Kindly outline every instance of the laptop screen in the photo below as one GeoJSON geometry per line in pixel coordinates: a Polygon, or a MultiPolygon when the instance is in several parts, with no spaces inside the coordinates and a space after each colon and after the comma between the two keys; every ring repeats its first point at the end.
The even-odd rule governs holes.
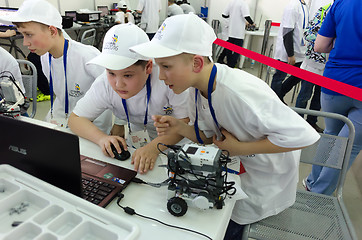
{"type": "Polygon", "coordinates": [[[101,11],[101,17],[107,16],[109,12],[109,10],[107,6],[97,6],[97,10],[100,11],[101,11]]]}
{"type": "MultiPolygon", "coordinates": [[[[14,14],[19,9],[15,8],[1,7],[0,8],[0,17],[6,16],[7,15],[14,14]]],[[[15,26],[11,24],[7,24],[0,22],[0,26],[3,27],[15,27],[15,26]]]]}
{"type": "Polygon", "coordinates": [[[0,130],[1,134],[0,143],[0,164],[9,164],[19,169],[71,193],[81,197],[81,167],[79,151],[79,138],[75,135],[11,118],[0,116],[0,130]]]}
{"type": "Polygon", "coordinates": [[[65,16],[72,17],[73,18],[73,22],[77,21],[76,20],[76,11],[65,11],[65,16]]]}

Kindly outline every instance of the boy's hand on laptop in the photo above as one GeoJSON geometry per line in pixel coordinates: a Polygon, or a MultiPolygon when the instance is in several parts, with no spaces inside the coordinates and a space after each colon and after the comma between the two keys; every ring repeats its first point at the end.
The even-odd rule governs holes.
{"type": "Polygon", "coordinates": [[[111,148],[111,144],[113,144],[118,152],[120,153],[122,151],[120,146],[118,145],[122,144],[123,145],[125,150],[127,150],[127,145],[125,139],[121,137],[117,136],[105,135],[105,136],[100,139],[99,138],[98,144],[101,148],[104,154],[104,155],[114,157],[114,155],[111,148]]]}
{"type": "Polygon", "coordinates": [[[185,124],[186,127],[188,125],[183,121],[170,116],[153,115],[152,118],[154,121],[154,125],[156,128],[156,129],[158,136],[170,135],[174,134],[178,134],[180,133],[182,128],[185,124]]]}
{"type": "Polygon", "coordinates": [[[134,170],[137,171],[142,174],[147,172],[148,170],[152,170],[154,167],[157,158],[159,154],[159,152],[156,147],[153,146],[151,142],[145,146],[138,149],[132,154],[132,159],[131,163],[134,164],[134,170]]]}

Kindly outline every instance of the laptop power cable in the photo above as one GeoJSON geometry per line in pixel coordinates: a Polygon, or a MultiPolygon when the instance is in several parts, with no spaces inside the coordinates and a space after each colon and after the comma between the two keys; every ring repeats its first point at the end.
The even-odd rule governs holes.
{"type": "MultiPolygon", "coordinates": [[[[127,207],[122,206],[120,203],[124,196],[124,194],[120,192],[121,193],[118,193],[117,205],[124,210],[124,212],[130,215],[134,215],[150,220],[155,221],[159,223],[168,227],[175,228],[181,230],[188,231],[202,236],[208,239],[212,240],[213,239],[205,234],[198,232],[194,230],[181,227],[165,223],[155,218],[150,217],[139,214],[132,208],[127,206],[127,207]]],[[[143,181],[142,179],[141,181],[143,181]]]]}

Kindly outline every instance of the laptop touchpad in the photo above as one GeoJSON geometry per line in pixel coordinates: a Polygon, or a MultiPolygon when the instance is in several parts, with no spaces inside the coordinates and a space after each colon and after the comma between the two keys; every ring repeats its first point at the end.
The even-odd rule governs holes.
{"type": "Polygon", "coordinates": [[[95,175],[103,169],[107,164],[100,161],[95,161],[91,159],[85,158],[87,159],[82,160],[81,168],[82,172],[86,172],[84,173],[95,175]]]}

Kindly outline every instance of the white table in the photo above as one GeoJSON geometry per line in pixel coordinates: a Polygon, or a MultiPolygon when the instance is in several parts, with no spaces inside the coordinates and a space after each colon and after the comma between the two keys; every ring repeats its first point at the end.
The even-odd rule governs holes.
{"type": "MultiPolygon", "coordinates": [[[[244,40],[243,45],[244,48],[249,49],[249,43],[252,36],[264,37],[264,30],[259,30],[257,31],[247,31],[245,32],[245,36],[244,40]]],[[[270,41],[272,37],[273,42],[274,41],[274,37],[277,37],[278,33],[278,32],[274,30],[275,31],[270,31],[269,38],[270,41]]],[[[242,54],[240,59],[239,66],[240,70],[243,66],[245,61],[245,56],[243,55],[242,54]]]]}
{"type": "MultiPolygon", "coordinates": [[[[235,200],[229,198],[225,202],[225,206],[221,209],[209,209],[204,211],[189,207],[185,215],[181,217],[176,217],[170,214],[167,209],[167,186],[156,188],[142,184],[131,183],[122,193],[125,195],[121,202],[121,206],[128,206],[133,208],[138,213],[150,217],[156,218],[168,224],[174,225],[203,233],[215,240],[219,239],[223,239],[224,234],[231,215],[235,200]]],[[[135,215],[131,216],[127,214],[119,207],[114,199],[106,208],[106,209],[119,216],[135,223],[141,228],[139,239],[155,239],[159,240],[180,239],[190,240],[197,239],[208,239],[204,237],[190,232],[168,227],[167,227],[156,222],[139,217],[135,215]]],[[[85,139],[80,138],[80,153],[87,156],[116,165],[133,169],[133,165],[131,165],[130,160],[124,161],[119,161],[104,155],[100,149],[99,146],[85,139]]],[[[147,182],[159,183],[167,179],[167,173],[165,167],[156,167],[159,165],[164,164],[166,160],[164,155],[160,155],[155,168],[146,174],[136,176],[147,182]]],[[[26,121],[43,125],[56,129],[60,129],[54,125],[37,120],[20,117],[26,121]]],[[[232,174],[228,174],[228,181],[232,180],[238,182],[239,178],[232,174]]],[[[61,128],[62,131],[70,132],[70,130],[61,128]]]]}

